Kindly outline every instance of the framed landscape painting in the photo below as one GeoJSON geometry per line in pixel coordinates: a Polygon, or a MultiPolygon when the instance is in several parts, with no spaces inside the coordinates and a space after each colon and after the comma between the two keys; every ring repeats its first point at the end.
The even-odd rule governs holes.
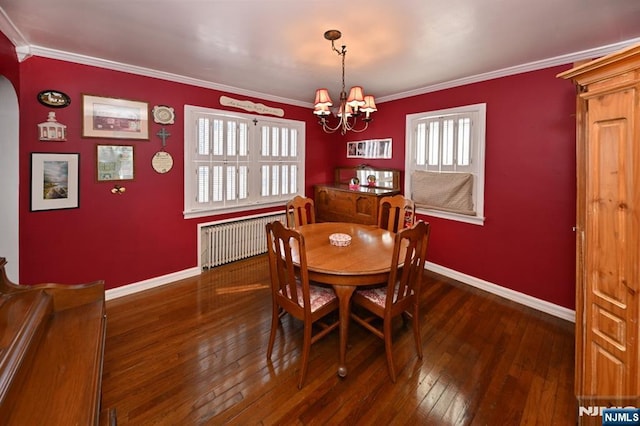
{"type": "Polygon", "coordinates": [[[88,95],[82,95],[83,120],[82,137],[88,137],[122,139],[132,139],[149,140],[149,117],[148,104],[144,102],[88,95]]]}
{"type": "Polygon", "coordinates": [[[31,153],[31,194],[30,211],[36,211],[63,209],[79,208],[79,153],[31,153]]]}

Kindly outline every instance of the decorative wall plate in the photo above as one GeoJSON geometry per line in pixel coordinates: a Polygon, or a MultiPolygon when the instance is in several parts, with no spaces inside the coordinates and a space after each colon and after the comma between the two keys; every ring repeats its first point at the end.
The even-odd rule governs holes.
{"type": "Polygon", "coordinates": [[[154,122],[161,124],[174,124],[175,115],[174,108],[162,105],[154,106],[152,111],[154,122]]]}
{"type": "Polygon", "coordinates": [[[71,102],[70,97],[65,93],[53,90],[45,90],[38,93],[37,98],[40,103],[45,106],[53,108],[63,108],[68,106],[71,102]]]}
{"type": "Polygon", "coordinates": [[[159,151],[154,154],[152,161],[152,166],[155,171],[161,174],[168,173],[166,172],[170,171],[173,165],[173,159],[171,155],[167,152],[163,151],[159,151]]]}

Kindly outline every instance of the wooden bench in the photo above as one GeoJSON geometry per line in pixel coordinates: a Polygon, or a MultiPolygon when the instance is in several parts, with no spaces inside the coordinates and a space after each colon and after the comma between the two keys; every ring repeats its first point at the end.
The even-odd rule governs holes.
{"type": "Polygon", "coordinates": [[[0,417],[2,425],[96,425],[106,421],[115,424],[115,416],[101,415],[101,383],[106,323],[104,283],[100,281],[80,285],[42,284],[31,286],[16,285],[8,280],[5,269],[6,260],[0,257],[0,417]]]}

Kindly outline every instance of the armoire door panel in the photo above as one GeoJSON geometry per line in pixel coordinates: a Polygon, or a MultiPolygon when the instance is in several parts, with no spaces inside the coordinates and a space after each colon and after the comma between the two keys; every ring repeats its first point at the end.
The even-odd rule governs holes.
{"type": "MultiPolygon", "coordinates": [[[[633,264],[633,248],[628,242],[638,240],[635,208],[631,208],[637,201],[634,192],[633,129],[631,119],[636,90],[626,89],[621,91],[593,97],[588,99],[588,139],[586,149],[587,156],[585,230],[585,264],[586,274],[585,292],[589,305],[585,321],[585,341],[584,361],[587,366],[584,391],[589,395],[628,395],[631,390],[628,378],[631,372],[627,366],[637,364],[637,331],[633,333],[634,339],[629,339],[629,327],[637,327],[636,297],[624,284],[630,280],[637,279],[637,266],[633,264]]],[[[631,369],[637,371],[637,366],[631,369]]]]}
{"type": "Polygon", "coordinates": [[[627,342],[626,327],[626,322],[624,318],[616,314],[605,309],[598,305],[594,305],[592,311],[593,331],[602,339],[606,340],[611,345],[615,347],[620,351],[624,351],[627,342]]]}
{"type": "Polygon", "coordinates": [[[596,342],[592,342],[590,351],[593,362],[593,369],[599,373],[591,376],[591,380],[588,381],[589,387],[587,395],[596,395],[600,397],[606,397],[616,395],[625,395],[626,383],[628,375],[625,362],[608,351],[596,342]]]}

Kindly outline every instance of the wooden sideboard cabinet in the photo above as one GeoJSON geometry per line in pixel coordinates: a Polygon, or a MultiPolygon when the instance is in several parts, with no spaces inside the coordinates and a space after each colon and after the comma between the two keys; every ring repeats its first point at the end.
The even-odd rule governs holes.
{"type": "Polygon", "coordinates": [[[378,220],[378,210],[379,202],[382,197],[400,194],[399,181],[399,171],[376,169],[369,167],[336,168],[334,184],[316,185],[314,195],[316,210],[316,220],[320,222],[332,221],[337,222],[349,222],[376,225],[378,220]],[[349,183],[356,178],[360,185],[355,186],[349,183]],[[369,176],[374,176],[375,180],[370,183],[369,176]]]}

